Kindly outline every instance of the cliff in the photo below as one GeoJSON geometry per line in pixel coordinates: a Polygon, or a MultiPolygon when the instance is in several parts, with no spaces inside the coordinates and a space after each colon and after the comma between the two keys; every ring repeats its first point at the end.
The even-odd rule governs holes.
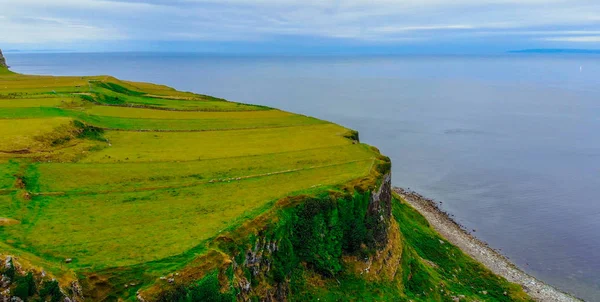
{"type": "Polygon", "coordinates": [[[5,57],[4,57],[1,48],[0,50],[0,68],[8,68],[8,65],[7,65],[5,57]]]}

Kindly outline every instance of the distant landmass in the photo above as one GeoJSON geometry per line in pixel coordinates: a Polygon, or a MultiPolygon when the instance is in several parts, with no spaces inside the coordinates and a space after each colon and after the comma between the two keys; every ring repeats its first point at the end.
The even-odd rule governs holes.
{"type": "Polygon", "coordinates": [[[518,53],[541,54],[600,54],[600,49],[525,49],[521,50],[514,50],[508,52],[510,53],[518,53]]]}

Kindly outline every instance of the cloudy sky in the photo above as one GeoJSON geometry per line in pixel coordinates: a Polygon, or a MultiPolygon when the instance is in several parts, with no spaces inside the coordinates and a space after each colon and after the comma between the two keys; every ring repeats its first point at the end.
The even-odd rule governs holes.
{"type": "Polygon", "coordinates": [[[561,48],[600,49],[600,0],[594,0],[166,0],[0,0],[0,48],[20,50],[137,51],[280,52],[350,53],[354,52],[379,53],[409,52],[458,53],[503,52],[508,50],[530,48],[561,48]]]}

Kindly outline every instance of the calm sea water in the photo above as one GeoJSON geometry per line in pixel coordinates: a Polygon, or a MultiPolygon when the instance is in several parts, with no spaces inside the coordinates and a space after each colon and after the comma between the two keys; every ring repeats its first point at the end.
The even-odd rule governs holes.
{"type": "Polygon", "coordinates": [[[241,102],[268,105],[333,121],[360,131],[362,141],[377,146],[393,160],[394,185],[411,188],[443,203],[443,208],[470,230],[475,229],[476,235],[501,251],[526,271],[555,286],[590,301],[600,301],[600,56],[531,56],[513,55],[490,57],[430,56],[374,57],[230,57],[181,54],[5,54],[14,71],[35,74],[73,75],[109,74],[124,79],[162,83],[180,89],[218,96],[241,102]]]}

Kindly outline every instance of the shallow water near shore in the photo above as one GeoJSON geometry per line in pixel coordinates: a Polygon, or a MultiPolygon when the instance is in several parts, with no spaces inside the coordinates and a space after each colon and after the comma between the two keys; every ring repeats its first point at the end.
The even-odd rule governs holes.
{"type": "Polygon", "coordinates": [[[393,160],[393,184],[416,191],[423,195],[443,202],[442,208],[478,237],[503,253],[524,270],[554,286],[590,301],[600,301],[600,146],[600,56],[540,56],[512,55],[485,57],[446,56],[352,57],[259,57],[209,56],[186,54],[29,54],[5,53],[14,71],[33,74],[76,75],[108,74],[124,79],[153,82],[241,102],[267,105],[330,120],[360,131],[362,141],[376,146],[393,160]]]}

